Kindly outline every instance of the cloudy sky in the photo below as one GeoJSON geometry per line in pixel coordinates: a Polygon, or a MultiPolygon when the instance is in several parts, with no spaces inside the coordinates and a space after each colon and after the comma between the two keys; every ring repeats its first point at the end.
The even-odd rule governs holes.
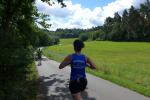
{"type": "Polygon", "coordinates": [[[50,29],[51,30],[55,30],[58,28],[80,28],[84,29],[89,28],[96,26],[103,25],[104,21],[108,16],[113,17],[114,13],[117,12],[121,13],[124,9],[127,9],[131,7],[131,5],[135,5],[133,6],[137,7],[142,3],[146,1],[147,0],[66,0],[65,3],[68,6],[64,8],[63,8],[58,4],[56,3],[52,6],[47,5],[49,4],[44,3],[40,0],[36,0],[36,4],[39,11],[39,12],[47,14],[51,15],[50,16],[50,21],[47,23],[51,23],[52,25],[50,29]]]}

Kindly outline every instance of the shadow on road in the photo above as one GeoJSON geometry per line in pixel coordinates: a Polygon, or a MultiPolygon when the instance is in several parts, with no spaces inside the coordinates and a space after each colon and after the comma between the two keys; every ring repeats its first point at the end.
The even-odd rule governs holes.
{"type": "Polygon", "coordinates": [[[43,56],[41,60],[44,61],[48,61],[49,59],[44,57],[43,56]]]}
{"type": "MultiPolygon", "coordinates": [[[[72,100],[68,86],[69,82],[69,78],[66,82],[66,80],[62,80],[64,79],[63,76],[64,75],[51,74],[53,75],[51,75],[48,77],[43,76],[41,77],[40,78],[39,84],[40,82],[39,89],[39,94],[37,98],[39,98],[36,100],[72,100]]],[[[94,98],[89,97],[87,92],[86,91],[82,93],[83,100],[97,100],[94,98]]]]}

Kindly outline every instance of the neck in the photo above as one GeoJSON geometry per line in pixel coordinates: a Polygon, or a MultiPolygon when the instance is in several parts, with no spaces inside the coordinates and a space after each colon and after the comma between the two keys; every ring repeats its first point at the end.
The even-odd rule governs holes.
{"type": "Polygon", "coordinates": [[[74,53],[78,54],[81,54],[81,51],[77,51],[74,53]]]}

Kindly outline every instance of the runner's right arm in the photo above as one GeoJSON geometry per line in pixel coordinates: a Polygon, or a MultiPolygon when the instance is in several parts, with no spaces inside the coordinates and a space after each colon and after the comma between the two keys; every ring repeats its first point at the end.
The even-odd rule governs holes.
{"type": "Polygon", "coordinates": [[[71,55],[68,55],[61,63],[59,66],[59,69],[62,69],[71,63],[71,55]]]}

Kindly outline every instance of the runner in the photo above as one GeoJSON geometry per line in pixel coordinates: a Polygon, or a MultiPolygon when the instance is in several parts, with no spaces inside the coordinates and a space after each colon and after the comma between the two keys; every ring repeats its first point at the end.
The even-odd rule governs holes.
{"type": "Polygon", "coordinates": [[[94,63],[90,60],[90,58],[81,53],[82,49],[84,48],[84,44],[81,40],[77,39],[78,40],[75,40],[73,44],[75,53],[68,55],[62,62],[59,67],[61,69],[67,66],[67,65],[71,65],[71,72],[70,79],[69,88],[71,93],[74,100],[81,100],[81,92],[84,91],[87,85],[87,81],[85,71],[85,67],[88,66],[92,69],[96,69],[96,67],[94,63]]]}
{"type": "Polygon", "coordinates": [[[41,63],[42,57],[42,50],[40,50],[40,47],[37,51],[38,64],[38,66],[42,65],[42,61],[41,63]]]}

